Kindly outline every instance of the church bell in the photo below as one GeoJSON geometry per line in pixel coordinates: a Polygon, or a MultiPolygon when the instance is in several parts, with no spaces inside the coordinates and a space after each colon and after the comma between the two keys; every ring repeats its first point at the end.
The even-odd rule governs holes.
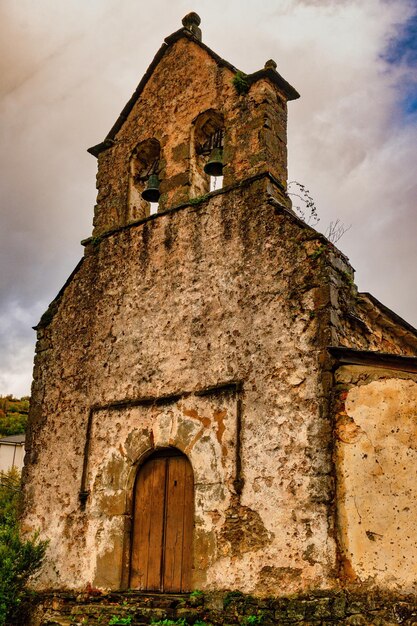
{"type": "Polygon", "coordinates": [[[157,174],[151,174],[149,177],[146,188],[144,190],[141,195],[144,200],[150,202],[158,202],[160,197],[159,184],[159,179],[157,174]]]}
{"type": "Polygon", "coordinates": [[[204,172],[210,176],[216,177],[222,175],[223,169],[223,153],[221,147],[216,147],[212,149],[208,160],[204,167],[204,172]]]}

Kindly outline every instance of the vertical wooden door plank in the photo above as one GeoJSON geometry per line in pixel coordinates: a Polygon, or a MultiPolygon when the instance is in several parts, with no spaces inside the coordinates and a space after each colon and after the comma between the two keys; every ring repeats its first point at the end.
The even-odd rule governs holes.
{"type": "Polygon", "coordinates": [[[148,577],[146,590],[161,590],[161,570],[163,546],[164,524],[165,487],[166,477],[166,460],[165,458],[151,460],[153,466],[152,477],[152,504],[150,512],[148,566],[148,577]]]}
{"type": "Polygon", "coordinates": [[[186,459],[185,470],[184,508],[183,523],[183,547],[182,570],[181,591],[191,591],[193,556],[193,543],[194,521],[194,478],[191,464],[186,459]]]}
{"type": "Polygon", "coordinates": [[[161,563],[163,539],[163,523],[165,487],[165,459],[155,459],[148,462],[141,468],[136,482],[135,497],[135,506],[133,528],[130,587],[139,589],[159,590],[161,583],[161,563]]]}
{"type": "Polygon", "coordinates": [[[166,495],[166,511],[164,555],[163,584],[164,590],[175,592],[181,591],[181,578],[183,546],[183,527],[184,505],[185,477],[185,465],[186,461],[184,457],[173,457],[168,459],[168,465],[166,495]]]}
{"type": "Polygon", "coordinates": [[[149,541],[150,513],[152,493],[151,466],[147,463],[140,471],[136,481],[134,500],[134,510],[131,565],[130,586],[133,588],[145,589],[147,584],[148,553],[149,547],[149,541]]]}

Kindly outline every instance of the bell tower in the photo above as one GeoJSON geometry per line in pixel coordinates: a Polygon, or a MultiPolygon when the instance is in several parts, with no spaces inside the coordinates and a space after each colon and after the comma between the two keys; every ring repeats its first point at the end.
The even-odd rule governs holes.
{"type": "Polygon", "coordinates": [[[300,97],[295,89],[281,77],[273,60],[267,61],[264,68],[252,74],[246,75],[221,58],[202,42],[199,15],[190,12],[183,20],[183,27],[167,37],[132,96],[103,142],[88,150],[98,158],[97,197],[94,220],[94,237],[146,218],[150,212],[149,202],[158,202],[158,213],[197,200],[211,191],[210,176],[223,177],[222,186],[227,189],[255,177],[268,176],[277,198],[286,205],[287,155],[286,137],[287,119],[287,101],[300,97]]]}

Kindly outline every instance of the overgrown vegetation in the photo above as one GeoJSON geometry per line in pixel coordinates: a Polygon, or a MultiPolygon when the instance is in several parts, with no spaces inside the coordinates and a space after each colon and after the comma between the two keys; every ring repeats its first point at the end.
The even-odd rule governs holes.
{"type": "Polygon", "coordinates": [[[239,603],[243,606],[245,610],[255,601],[254,597],[248,594],[244,594],[243,592],[235,590],[237,591],[231,591],[226,594],[223,600],[223,608],[226,609],[233,603],[239,603]]]}
{"type": "Polygon", "coordinates": [[[0,396],[0,437],[19,434],[23,434],[26,429],[29,407],[29,397],[23,397],[19,399],[15,398],[12,395],[4,396],[0,396]]]}
{"type": "Polygon", "coordinates": [[[194,198],[189,199],[187,203],[192,206],[197,205],[203,202],[208,198],[208,194],[204,194],[206,195],[201,195],[194,198]]]}
{"type": "Polygon", "coordinates": [[[202,606],[204,603],[204,593],[200,590],[195,590],[190,593],[189,600],[191,604],[191,606],[195,607],[202,606]]]}
{"type": "Polygon", "coordinates": [[[26,606],[30,595],[26,588],[28,581],[39,569],[43,561],[47,545],[46,541],[40,541],[37,535],[27,540],[20,539],[18,520],[21,503],[21,492],[20,475],[14,467],[9,472],[0,474],[0,626],[21,625],[27,622],[24,615],[26,606]]]}
{"type": "Polygon", "coordinates": [[[94,247],[98,246],[101,242],[101,239],[103,239],[99,236],[94,236],[96,237],[91,237],[90,242],[94,247]]]}
{"type": "Polygon", "coordinates": [[[322,255],[326,250],[328,248],[324,245],[320,245],[310,256],[310,258],[315,259],[322,255]]]}

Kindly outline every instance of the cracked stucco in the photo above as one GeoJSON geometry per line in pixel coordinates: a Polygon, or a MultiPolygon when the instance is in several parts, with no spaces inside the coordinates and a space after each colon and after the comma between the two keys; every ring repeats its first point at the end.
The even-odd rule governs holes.
{"type": "MultiPolygon", "coordinates": [[[[386,372],[383,378],[351,387],[345,398],[345,412],[339,412],[336,425],[336,460],[338,476],[338,509],[339,535],[342,552],[351,579],[365,581],[397,591],[416,592],[417,549],[417,382],[406,376],[398,379],[391,371],[390,378],[386,372]]],[[[371,373],[364,368],[365,377],[371,373]]]]}

